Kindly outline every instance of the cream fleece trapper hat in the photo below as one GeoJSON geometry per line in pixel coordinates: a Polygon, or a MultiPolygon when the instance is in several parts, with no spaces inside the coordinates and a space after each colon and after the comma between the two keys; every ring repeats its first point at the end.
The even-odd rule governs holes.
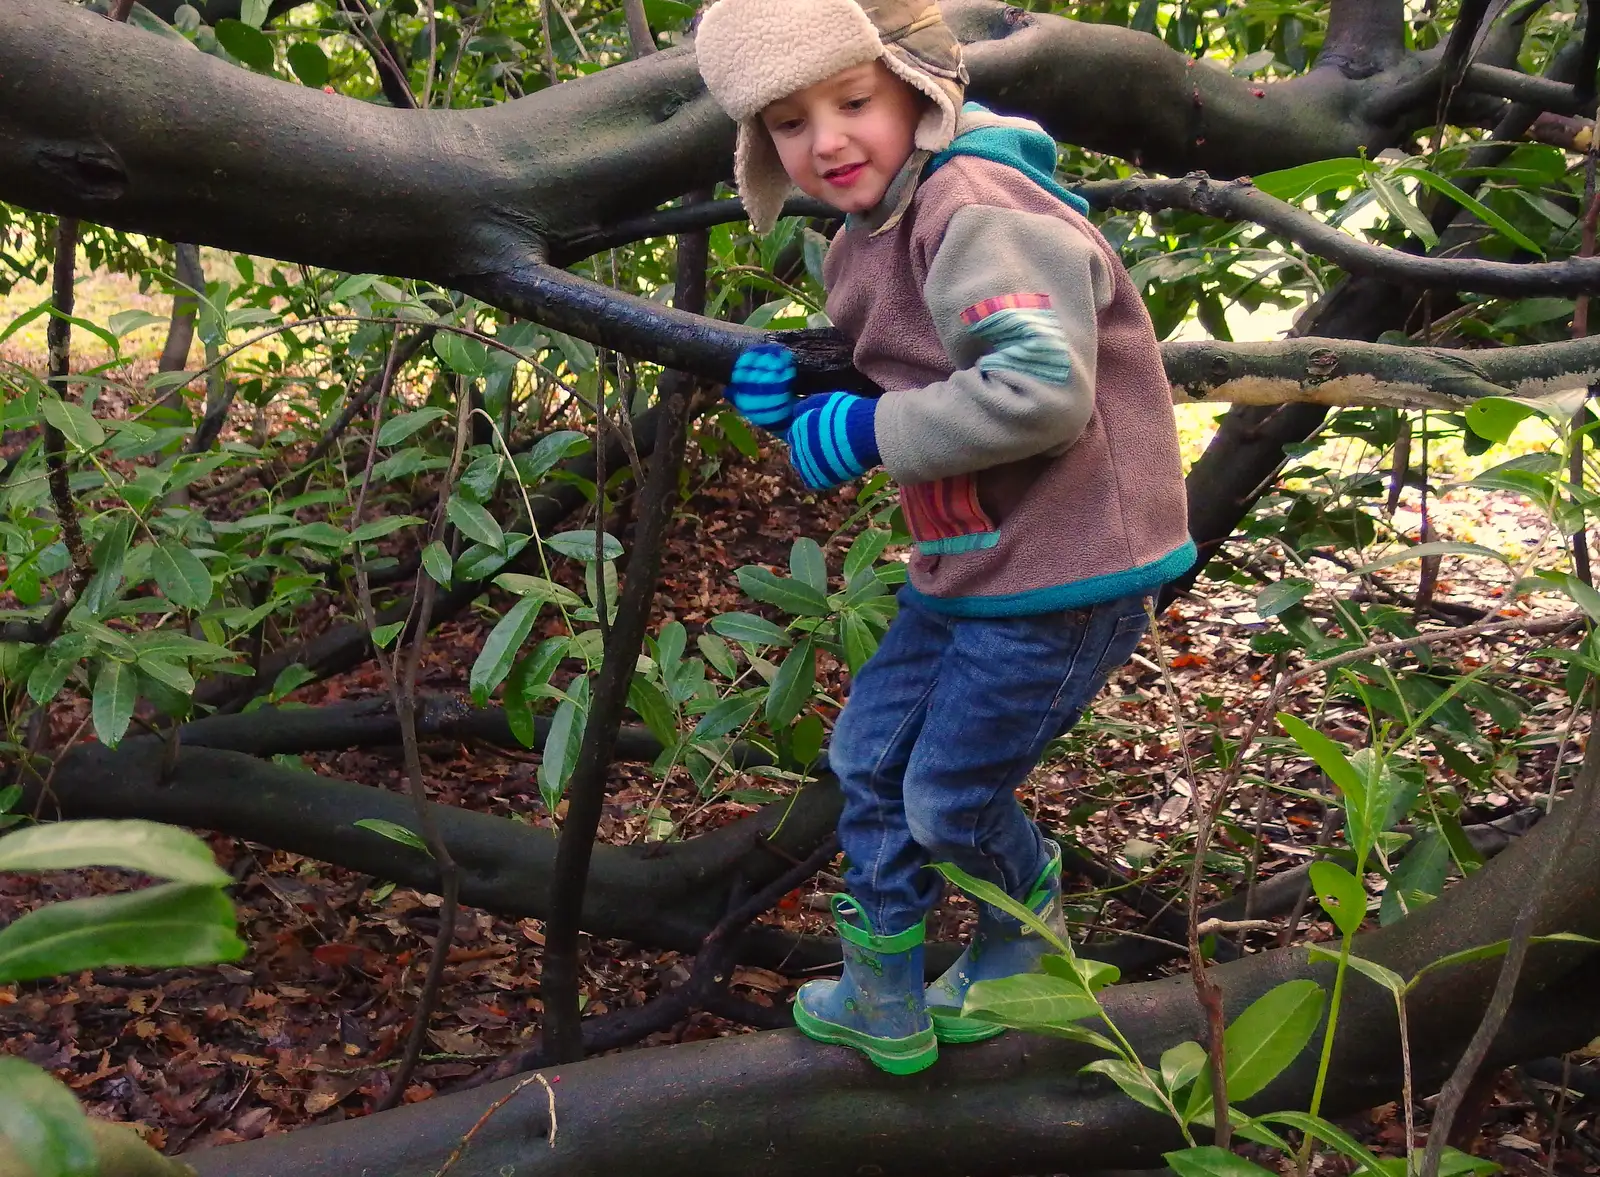
{"type": "Polygon", "coordinates": [[[739,126],[735,160],[735,181],[754,229],[763,234],[771,230],[793,186],[758,115],[770,104],[848,68],[881,58],[890,71],[933,101],[915,133],[916,148],[934,153],[947,148],[953,138],[967,77],[956,38],[945,23],[935,0],[718,0],[703,13],[695,38],[698,67],[710,94],[739,126]]]}

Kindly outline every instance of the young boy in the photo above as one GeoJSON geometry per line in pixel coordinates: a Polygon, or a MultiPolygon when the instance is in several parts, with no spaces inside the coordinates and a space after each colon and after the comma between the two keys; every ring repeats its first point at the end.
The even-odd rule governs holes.
{"type": "Polygon", "coordinates": [[[933,1063],[940,1043],[979,1041],[1001,1030],[960,1016],[971,983],[1036,970],[1047,945],[987,904],[962,958],[924,991],[924,915],[940,899],[942,879],[928,864],[947,861],[1006,890],[1063,933],[1059,853],[1026,816],[1013,792],[1136,645],[1146,625],[1145,596],[1194,562],[1170,394],[1149,318],[1117,255],[1084,217],[1088,206],[1055,183],[1056,145],[1037,125],[961,104],[966,75],[957,41],[929,0],[719,0],[702,15],[695,48],[707,89],[738,126],[735,179],[756,232],[769,232],[793,186],[848,214],[825,260],[828,316],[853,341],[855,366],[888,391],[877,400],[836,392],[795,401],[788,349],[756,346],[739,359],[727,392],[747,419],[787,438],[792,464],[808,487],[827,490],[882,464],[897,481],[915,548],[897,619],[857,678],[832,736],[829,759],[845,796],[840,828],[849,891],[832,902],[845,954],[842,979],[805,984],[794,1001],[797,1025],[812,1038],[856,1047],[887,1072],[909,1075],[933,1063]]]}

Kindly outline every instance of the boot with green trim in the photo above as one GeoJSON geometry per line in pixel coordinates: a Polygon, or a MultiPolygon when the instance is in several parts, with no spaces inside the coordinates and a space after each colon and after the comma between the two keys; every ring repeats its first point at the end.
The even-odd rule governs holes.
{"type": "Polygon", "coordinates": [[[863,1053],[875,1066],[891,1074],[908,1075],[922,1070],[936,1062],[938,1049],[934,1029],[923,1001],[924,922],[895,935],[878,936],[858,904],[846,894],[836,894],[831,902],[844,956],[844,972],[840,980],[812,980],[800,987],[793,1005],[796,1024],[803,1033],[817,1041],[848,1046],[863,1053]]]}
{"type": "MultiPolygon", "coordinates": [[[[1004,1033],[1006,1027],[960,1016],[968,990],[974,982],[1042,971],[1041,958],[1056,950],[1041,934],[987,904],[981,904],[978,925],[970,943],[953,965],[927,988],[925,999],[939,1043],[962,1044],[986,1040],[1004,1033]]],[[[1064,941],[1067,935],[1062,904],[1061,857],[1059,846],[1047,840],[1050,857],[1024,903],[1064,941]]]]}

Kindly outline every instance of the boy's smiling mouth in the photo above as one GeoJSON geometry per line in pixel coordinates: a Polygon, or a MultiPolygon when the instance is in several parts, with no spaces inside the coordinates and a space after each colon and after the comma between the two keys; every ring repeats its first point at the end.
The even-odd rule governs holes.
{"type": "Polygon", "coordinates": [[[831,169],[823,173],[823,178],[831,184],[840,187],[850,186],[862,173],[866,167],[866,162],[859,162],[831,169]]]}

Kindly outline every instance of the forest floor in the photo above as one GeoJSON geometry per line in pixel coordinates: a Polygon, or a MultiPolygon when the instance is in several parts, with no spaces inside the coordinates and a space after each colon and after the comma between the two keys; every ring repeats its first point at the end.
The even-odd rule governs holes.
{"type": "MultiPolygon", "coordinates": [[[[0,1049],[43,1065],[68,1083],[96,1116],[138,1122],[153,1145],[174,1154],[365,1114],[386,1094],[437,924],[438,898],[239,839],[209,835],[219,862],[241,881],[233,890],[248,956],[214,968],[103,971],[0,988],[0,1049]]],[[[1172,895],[1185,885],[1196,803],[1220,777],[1213,740],[1236,737],[1270,690],[1279,665],[1250,644],[1272,625],[1255,613],[1255,590],[1209,580],[1171,606],[1077,729],[1059,742],[1017,795],[1037,820],[1125,872],[1172,895]]],[[[674,521],[652,629],[675,618],[694,636],[712,615],[743,607],[734,572],[747,563],[785,567],[794,537],[835,538],[825,546],[834,570],[850,538],[834,536],[851,503],[805,495],[774,452],[760,464],[698,465],[691,496],[674,521]]],[[[466,909],[460,917],[426,1061],[404,1099],[425,1100],[538,1037],[542,925],[466,909]]],[[[1571,711],[1558,665],[1531,657],[1545,642],[1513,633],[1506,641],[1459,643],[1446,656],[1459,666],[1500,665],[1525,708],[1520,725],[1494,731],[1495,769],[1462,797],[1464,825],[1523,811],[1582,746],[1559,739],[1571,711]]],[[[1600,1171],[1600,1136],[1590,1135],[1600,1102],[1575,1090],[1600,1087],[1579,1065],[1553,1157],[1549,1078],[1505,1072],[1465,1146],[1519,1173],[1600,1171]]],[[[1321,805],[1285,790],[1319,789],[1316,771],[1291,753],[1273,759],[1272,790],[1245,789],[1227,809],[1206,890],[1217,896],[1307,860],[1324,824],[1321,805]]],[[[682,770],[659,782],[644,764],[616,766],[600,836],[617,845],[692,834],[754,811],[733,796],[703,797],[682,770]]],[[[436,741],[421,750],[433,799],[548,827],[552,822],[535,782],[538,754],[436,741]]],[[[1435,536],[1487,544],[1519,564],[1550,543],[1542,514],[1511,496],[1461,489],[1434,501],[1435,536]]],[[[689,957],[626,943],[589,940],[583,979],[587,1014],[636,1005],[688,976],[689,957]]],[[[1511,574],[1492,559],[1450,558],[1437,598],[1498,616],[1543,615],[1571,608],[1561,597],[1510,597],[1511,574]]],[[[433,633],[422,663],[418,693],[465,698],[467,673],[496,614],[465,612],[433,633]]],[[[127,876],[94,870],[37,877],[0,876],[0,926],[43,903],[127,888],[127,876]]],[[[1150,925],[1112,892],[1069,878],[1069,914],[1091,945],[1150,925]]],[[[326,775],[404,791],[397,748],[304,755],[300,764],[326,775]]],[[[1310,681],[1282,704],[1347,743],[1365,741],[1366,712],[1310,681]]],[[[296,691],[289,701],[307,705],[387,696],[380,672],[371,664],[296,691]]],[[[838,882],[825,875],[785,900],[767,920],[791,929],[823,932],[827,894],[838,882]]],[[[1405,1130],[1393,1103],[1344,1122],[1382,1152],[1398,1153],[1405,1130]]],[[[732,980],[740,997],[781,1007],[801,979],[745,967],[732,980]]],[[[1343,569],[1318,560],[1309,569],[1319,587],[1306,603],[1326,617],[1355,584],[1343,569]]],[[[703,1013],[640,1043],[640,1047],[748,1032],[703,1013]]],[[[967,904],[951,898],[931,922],[931,938],[955,939],[971,916],[967,904]]],[[[1321,940],[1334,936],[1312,906],[1282,935],[1321,940]]],[[[57,745],[79,727],[82,713],[64,705],[51,718],[57,745]]],[[[847,695],[846,675],[824,658],[824,685],[837,702],[847,695]]],[[[1415,538],[1416,494],[1407,492],[1394,528],[1415,538]]],[[[1415,563],[1380,573],[1397,592],[1413,591],[1415,563]]],[[[1269,947],[1277,933],[1255,932],[1244,947],[1269,947]]],[[[1433,774],[1445,771],[1431,751],[1422,752],[1433,774]]],[[[735,787],[782,787],[753,777],[735,787]]],[[[1324,1171],[1346,1172],[1343,1161],[1327,1158],[1324,1171]]],[[[329,619],[305,617],[308,632],[329,619]]]]}

